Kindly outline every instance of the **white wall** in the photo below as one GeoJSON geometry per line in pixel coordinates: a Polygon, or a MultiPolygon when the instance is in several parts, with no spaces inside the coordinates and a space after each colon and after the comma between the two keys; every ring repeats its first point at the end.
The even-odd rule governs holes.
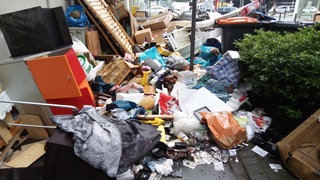
{"type": "Polygon", "coordinates": [[[64,10],[65,10],[69,2],[68,0],[0,0],[0,14],[4,14],[12,12],[21,10],[38,6],[40,6],[43,8],[51,8],[59,6],[62,6],[64,10]]]}

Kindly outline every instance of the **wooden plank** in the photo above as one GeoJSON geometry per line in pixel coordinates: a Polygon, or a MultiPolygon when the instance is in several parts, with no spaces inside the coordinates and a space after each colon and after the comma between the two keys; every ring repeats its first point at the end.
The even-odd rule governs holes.
{"type": "Polygon", "coordinates": [[[24,129],[20,127],[15,128],[19,130],[18,131],[13,137],[10,141],[8,145],[7,143],[7,146],[5,146],[4,151],[3,149],[0,155],[0,162],[3,162],[5,159],[8,153],[13,146],[16,142],[16,141],[20,139],[20,136],[24,129]]]}
{"type": "MultiPolygon", "coordinates": [[[[14,137],[18,132],[20,128],[21,127],[16,126],[15,127],[11,127],[9,131],[10,131],[10,132],[13,137],[14,139],[14,137]]],[[[0,141],[0,148],[1,148],[7,144],[2,138],[0,141]]],[[[21,123],[21,121],[22,120],[18,119],[14,122],[18,124],[19,123],[21,123]]]]}
{"type": "Polygon", "coordinates": [[[45,154],[45,150],[44,147],[45,143],[41,142],[37,142],[22,152],[10,161],[4,165],[9,166],[15,168],[24,168],[29,166],[30,165],[43,155],[45,154]]]}
{"type": "Polygon", "coordinates": [[[87,45],[88,49],[93,55],[94,56],[98,54],[102,54],[100,42],[99,37],[98,31],[87,31],[85,34],[87,45]]]}
{"type": "Polygon", "coordinates": [[[1,126],[0,127],[0,135],[2,139],[3,139],[6,144],[8,144],[13,137],[8,128],[1,126]]]}
{"type": "MultiPolygon", "coordinates": [[[[24,128],[28,131],[30,138],[37,139],[47,139],[49,136],[45,128],[39,128],[29,127],[24,128]]],[[[43,125],[43,123],[40,117],[39,116],[31,115],[24,115],[20,114],[19,116],[23,124],[38,125],[43,125]]]]}

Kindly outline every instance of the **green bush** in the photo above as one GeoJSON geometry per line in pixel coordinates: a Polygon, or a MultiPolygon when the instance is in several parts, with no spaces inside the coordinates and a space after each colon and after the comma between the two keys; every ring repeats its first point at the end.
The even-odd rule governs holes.
{"type": "Polygon", "coordinates": [[[292,33],[286,32],[281,34],[277,32],[271,31],[255,30],[255,34],[245,34],[243,39],[235,42],[236,47],[238,47],[240,56],[239,62],[241,70],[241,78],[252,83],[253,89],[261,94],[267,102],[265,108],[270,111],[277,111],[281,113],[281,118],[300,120],[307,117],[320,107],[320,38],[319,25],[314,25],[301,28],[296,32],[292,33]]]}

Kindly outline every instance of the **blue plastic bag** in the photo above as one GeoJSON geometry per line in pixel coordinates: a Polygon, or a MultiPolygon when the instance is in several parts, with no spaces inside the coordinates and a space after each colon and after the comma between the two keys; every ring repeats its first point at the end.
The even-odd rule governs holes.
{"type": "Polygon", "coordinates": [[[215,47],[207,46],[202,45],[200,48],[199,58],[200,57],[204,59],[204,60],[209,61],[209,65],[212,65],[216,63],[221,57],[221,56],[213,54],[212,52],[212,48],[213,48],[215,47]]]}
{"type": "Polygon", "coordinates": [[[65,12],[65,16],[69,27],[90,27],[90,23],[88,18],[85,13],[82,6],[80,5],[74,5],[67,7],[67,8],[65,12]]]}
{"type": "Polygon", "coordinates": [[[140,63],[145,60],[149,58],[153,60],[157,60],[162,66],[163,67],[167,66],[166,65],[164,58],[161,56],[156,48],[157,47],[151,47],[151,48],[146,50],[145,52],[140,55],[140,61],[139,61],[140,63]]]}

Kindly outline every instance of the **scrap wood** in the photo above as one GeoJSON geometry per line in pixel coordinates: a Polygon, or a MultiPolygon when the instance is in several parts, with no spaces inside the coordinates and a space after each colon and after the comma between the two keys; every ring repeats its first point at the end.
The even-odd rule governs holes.
{"type": "Polygon", "coordinates": [[[0,125],[0,135],[3,141],[7,144],[8,144],[10,140],[11,140],[13,136],[12,135],[7,127],[2,127],[4,126],[0,125]]]}
{"type": "Polygon", "coordinates": [[[3,163],[4,161],[11,149],[16,143],[16,141],[21,142],[26,140],[26,138],[22,138],[22,140],[20,136],[24,129],[25,128],[17,127],[16,126],[17,131],[13,137],[10,141],[8,145],[6,145],[4,149],[1,153],[0,158],[0,163],[3,163]]]}
{"type": "Polygon", "coordinates": [[[31,146],[24,150],[18,155],[12,159],[7,163],[4,165],[16,168],[22,168],[27,167],[37,160],[38,159],[43,155],[45,154],[45,150],[44,145],[45,147],[45,141],[42,141],[34,143],[31,146]]]}
{"type": "MultiPolygon", "coordinates": [[[[18,132],[20,128],[16,126],[12,127],[11,127],[9,131],[13,137],[14,136],[18,133],[18,132]]],[[[1,139],[0,142],[0,148],[1,148],[8,144],[9,143],[6,143],[4,139],[1,139]]],[[[19,120],[14,121],[17,123],[21,123],[21,120],[17,119],[19,120]]]]}
{"type": "MultiPolygon", "coordinates": [[[[27,127],[26,126],[26,130],[27,130],[30,137],[30,138],[37,139],[47,139],[49,137],[48,133],[45,128],[27,127]]],[[[31,115],[24,115],[20,114],[19,116],[21,120],[24,124],[37,125],[43,125],[43,123],[40,117],[39,116],[31,115]]]]}
{"type": "Polygon", "coordinates": [[[138,115],[137,118],[141,120],[149,120],[153,119],[158,118],[166,120],[169,120],[174,118],[174,116],[170,115],[138,115]]]}

